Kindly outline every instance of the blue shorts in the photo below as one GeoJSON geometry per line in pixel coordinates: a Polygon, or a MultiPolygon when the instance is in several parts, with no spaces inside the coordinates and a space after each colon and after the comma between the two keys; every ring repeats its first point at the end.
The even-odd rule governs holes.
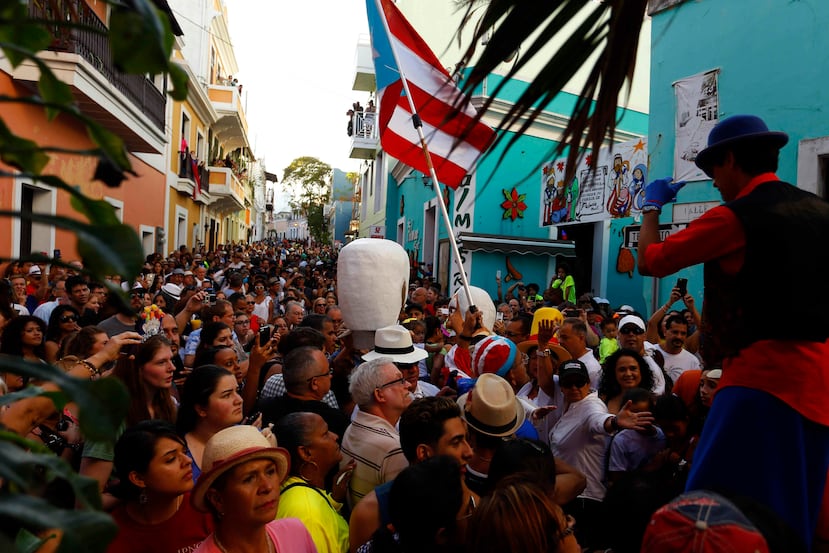
{"type": "Polygon", "coordinates": [[[708,489],[753,499],[770,508],[800,536],[807,548],[811,546],[823,497],[829,463],[829,428],[806,419],[783,401],[765,392],[748,388],[735,386],[725,388],[717,392],[695,452],[686,490],[708,489]]]}

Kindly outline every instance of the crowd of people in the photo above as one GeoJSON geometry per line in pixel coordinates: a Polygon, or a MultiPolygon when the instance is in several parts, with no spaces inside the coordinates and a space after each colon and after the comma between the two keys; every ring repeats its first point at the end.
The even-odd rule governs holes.
{"type": "MultiPolygon", "coordinates": [[[[127,415],[114,446],[83,438],[73,404],[57,412],[48,397],[23,398],[2,408],[0,422],[6,429],[40,442],[98,483],[102,501],[120,529],[108,551],[287,552],[525,552],[818,551],[826,544],[825,514],[805,532],[775,505],[724,485],[705,487],[697,465],[731,444],[711,443],[710,435],[746,414],[717,415],[715,396],[727,380],[728,365],[712,362],[701,346],[711,345],[711,322],[703,320],[684,280],[678,280],[666,303],[648,315],[590,294],[578,294],[568,267],[562,265],[550,285],[515,283],[504,293],[496,274],[497,298],[472,310],[429,277],[413,274],[397,323],[375,330],[373,348],[358,349],[337,289],[337,252],[326,246],[284,241],[192,252],[183,247],[166,257],[149,256],[143,272],[130,280],[112,276],[109,283],[126,290],[131,306],[124,310],[104,285],[87,280],[78,262],[61,268],[22,262],[10,264],[0,285],[0,353],[59,366],[77,378],[118,378],[130,392],[127,415]]],[[[53,383],[37,383],[2,372],[4,394],[35,384],[54,391],[53,383]]],[[[59,505],[74,506],[71,488],[57,488],[50,499],[59,505]]],[[[719,456],[720,471],[741,470],[719,456]]],[[[818,464],[802,469],[811,474],[826,470],[818,464]]],[[[788,443],[806,438],[773,436],[788,443]]]]}

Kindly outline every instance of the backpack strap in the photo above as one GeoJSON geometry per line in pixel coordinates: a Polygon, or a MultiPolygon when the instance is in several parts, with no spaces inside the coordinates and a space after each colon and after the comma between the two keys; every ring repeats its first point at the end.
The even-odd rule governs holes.
{"type": "Polygon", "coordinates": [[[308,484],[304,482],[294,482],[283,488],[280,493],[283,494],[289,490],[293,488],[299,487],[303,487],[311,489],[321,496],[332,509],[334,509],[329,500],[327,496],[321,491],[315,487],[308,484]]]}

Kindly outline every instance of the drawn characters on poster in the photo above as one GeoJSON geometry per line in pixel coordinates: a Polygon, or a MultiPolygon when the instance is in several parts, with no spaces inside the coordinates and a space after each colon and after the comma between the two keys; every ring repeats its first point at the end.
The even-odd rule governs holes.
{"type": "Polygon", "coordinates": [[[562,158],[542,166],[542,190],[541,199],[543,206],[540,224],[546,226],[582,222],[590,222],[638,215],[641,210],[644,200],[644,188],[647,181],[647,138],[638,139],[613,145],[612,149],[604,147],[597,155],[587,154],[575,172],[576,177],[569,183],[564,182],[566,163],[562,158]]]}
{"type": "Polygon", "coordinates": [[[632,171],[632,175],[631,182],[629,186],[633,209],[640,212],[644,203],[644,192],[645,184],[647,181],[647,167],[643,164],[637,164],[632,171]]]}
{"type": "Polygon", "coordinates": [[[611,182],[612,186],[609,198],[607,202],[607,212],[614,218],[625,217],[629,215],[631,206],[631,197],[628,182],[630,167],[630,161],[622,159],[622,154],[616,153],[613,160],[613,166],[611,170],[611,182]]]}

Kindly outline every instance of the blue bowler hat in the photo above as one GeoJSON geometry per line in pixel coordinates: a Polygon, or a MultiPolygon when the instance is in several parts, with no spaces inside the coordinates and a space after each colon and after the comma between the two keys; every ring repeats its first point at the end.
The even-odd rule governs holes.
{"type": "Polygon", "coordinates": [[[766,124],[761,118],[751,115],[734,115],[720,121],[711,131],[708,137],[708,144],[706,148],[699,152],[695,160],[695,164],[706,173],[710,175],[712,159],[715,153],[726,147],[745,140],[765,141],[781,149],[788,141],[788,135],[782,132],[769,130],[766,124]]]}

